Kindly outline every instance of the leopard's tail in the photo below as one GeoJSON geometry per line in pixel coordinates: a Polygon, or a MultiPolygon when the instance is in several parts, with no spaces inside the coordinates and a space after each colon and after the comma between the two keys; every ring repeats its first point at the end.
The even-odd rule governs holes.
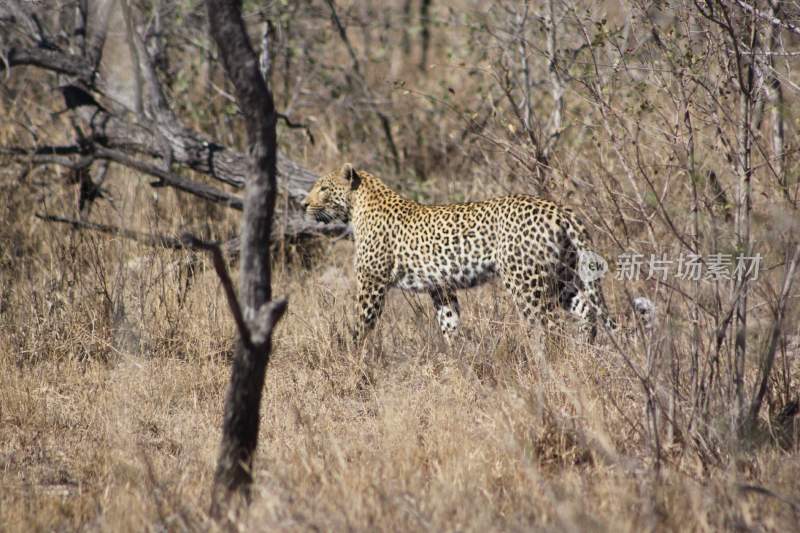
{"type": "MultiPolygon", "coordinates": [[[[595,324],[601,323],[611,332],[620,331],[617,323],[611,316],[608,310],[602,288],[602,280],[608,273],[608,264],[605,258],[593,250],[590,238],[586,229],[578,219],[568,220],[564,228],[566,235],[570,241],[576,257],[574,277],[577,288],[577,292],[569,310],[576,314],[581,314],[583,318],[595,324]],[[582,307],[589,310],[580,313],[582,307]]],[[[646,332],[654,327],[656,319],[656,306],[651,300],[642,296],[633,299],[632,307],[638,321],[643,327],[646,332]]],[[[637,327],[633,328],[625,334],[634,334],[637,327]]]]}
{"type": "Polygon", "coordinates": [[[571,284],[567,284],[572,294],[562,298],[562,304],[571,313],[580,317],[592,325],[591,337],[594,338],[597,324],[603,324],[607,330],[614,331],[618,330],[618,324],[611,316],[607,307],[601,284],[603,278],[608,272],[608,264],[604,257],[594,250],[586,228],[575,216],[565,218],[561,225],[568,242],[566,263],[570,269],[571,284]]]}

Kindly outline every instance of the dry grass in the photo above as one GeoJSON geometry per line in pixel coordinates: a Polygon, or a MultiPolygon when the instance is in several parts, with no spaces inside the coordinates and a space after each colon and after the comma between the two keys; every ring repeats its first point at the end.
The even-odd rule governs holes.
{"type": "MultiPolygon", "coordinates": [[[[731,456],[709,471],[691,447],[670,446],[660,475],[654,474],[652,449],[643,424],[643,396],[633,376],[607,346],[592,348],[569,342],[564,354],[544,356],[498,288],[490,286],[464,295],[465,333],[451,348],[440,341],[428,302],[393,293],[381,326],[363,351],[339,350],[333,334],[341,329],[351,287],[350,243],[338,243],[328,261],[308,271],[280,270],[274,285],[290,297],[290,313],[280,327],[266,385],[254,500],[250,513],[240,519],[243,529],[470,530],[507,529],[611,530],[757,528],[780,531],[797,522],[792,506],[772,496],[741,491],[743,485],[759,485],[787,498],[797,495],[798,463],[773,446],[731,456]]],[[[201,266],[175,329],[158,312],[146,313],[146,327],[132,314],[133,328],[142,333],[137,351],[119,346],[120,332],[86,320],[85,304],[77,298],[22,328],[5,322],[0,360],[0,486],[0,522],[12,530],[92,529],[140,531],[144,529],[214,529],[206,516],[233,330],[212,272],[201,266]],[[103,358],[88,356],[92,346],[106,354],[103,358]]],[[[167,265],[180,254],[132,249],[122,243],[103,240],[100,253],[117,254],[121,246],[167,265]]],[[[128,307],[169,308],[154,289],[139,303],[133,283],[127,283],[128,307]]],[[[8,305],[20,309],[29,295],[12,290],[8,305]]],[[[167,285],[174,286],[175,271],[165,271],[167,285]]]]}

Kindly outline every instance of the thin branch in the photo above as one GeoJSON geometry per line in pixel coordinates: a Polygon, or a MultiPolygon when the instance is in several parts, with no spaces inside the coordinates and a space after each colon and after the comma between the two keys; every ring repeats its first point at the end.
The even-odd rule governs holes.
{"type": "Polygon", "coordinates": [[[148,163],[133,158],[122,152],[99,146],[94,146],[94,152],[77,159],[51,154],[65,154],[78,153],[79,147],[75,146],[49,146],[34,148],[12,147],[0,147],[0,155],[6,155],[21,159],[37,165],[55,164],[75,170],[79,170],[89,166],[97,159],[112,161],[122,165],[156,177],[161,180],[156,185],[165,185],[215,203],[219,203],[237,210],[243,210],[243,202],[240,197],[215,188],[211,186],[189,180],[148,163]]]}
{"type": "Polygon", "coordinates": [[[5,55],[5,61],[0,63],[0,71],[10,67],[27,65],[36,66],[59,73],[77,77],[88,82],[93,78],[94,71],[84,59],[76,55],[40,48],[27,48],[11,47],[5,55]]]}
{"type": "Polygon", "coordinates": [[[790,506],[795,513],[800,512],[800,503],[797,502],[787,497],[778,494],[764,487],[750,484],[739,484],[737,487],[740,492],[745,493],[753,493],[773,498],[790,506]]]}
{"type": "Polygon", "coordinates": [[[378,117],[385,135],[387,144],[392,156],[395,170],[399,172],[400,166],[400,156],[391,129],[391,123],[389,117],[382,111],[378,107],[373,101],[373,97],[357,56],[347,34],[346,29],[338,15],[335,4],[333,0],[325,0],[331,12],[331,17],[337,29],[340,38],[346,47],[352,63],[352,68],[360,83],[361,87],[369,101],[367,104],[378,117]]]}
{"type": "Polygon", "coordinates": [[[133,158],[119,151],[97,146],[94,153],[97,158],[109,160],[154,176],[160,178],[166,185],[216,203],[220,203],[237,210],[243,210],[243,202],[241,198],[210,186],[191,181],[152,165],[133,158]]]}
{"type": "Polygon", "coordinates": [[[253,348],[250,330],[247,325],[230,276],[220,246],[216,243],[202,240],[189,233],[185,233],[181,237],[180,241],[185,245],[195,249],[206,251],[210,253],[212,259],[212,263],[216,271],[224,290],[228,304],[234,319],[242,343],[248,350],[253,348]]]}
{"type": "Polygon", "coordinates": [[[750,13],[774,26],[785,29],[794,34],[800,35],[800,27],[777,17],[773,16],[769,13],[756,9],[753,6],[749,5],[742,0],[732,0],[736,4],[742,9],[750,13]]]}
{"type": "Polygon", "coordinates": [[[24,6],[16,0],[6,0],[6,4],[12,14],[19,23],[21,25],[27,26],[27,29],[36,42],[38,48],[53,49],[57,49],[52,38],[48,33],[39,20],[37,13],[28,10],[29,4],[24,6]]]}
{"type": "Polygon", "coordinates": [[[277,113],[277,118],[283,121],[285,125],[291,129],[303,129],[311,144],[315,146],[315,139],[312,133],[310,128],[307,124],[301,123],[296,123],[292,121],[288,116],[282,113],[277,113]]]}
{"type": "Polygon", "coordinates": [[[147,246],[164,248],[177,250],[189,247],[179,239],[173,237],[146,233],[110,225],[66,218],[61,216],[43,213],[36,213],[35,216],[41,220],[69,225],[74,229],[81,230],[86,229],[128,239],[147,246]]]}
{"type": "Polygon", "coordinates": [[[778,303],[768,346],[759,369],[761,374],[758,387],[750,406],[749,421],[750,429],[755,426],[769,382],[775,356],[783,330],[783,323],[786,313],[786,308],[793,283],[795,279],[795,273],[800,256],[800,243],[795,248],[791,261],[787,267],[778,303]]]}
{"type": "Polygon", "coordinates": [[[350,56],[353,69],[358,76],[363,80],[363,76],[359,60],[351,43],[347,35],[346,29],[339,17],[333,0],[325,0],[330,10],[332,19],[335,25],[339,35],[346,47],[349,55],[350,56]]]}
{"type": "Polygon", "coordinates": [[[563,97],[565,90],[564,83],[561,76],[561,68],[559,64],[557,26],[554,0],[548,0],[548,36],[547,40],[548,60],[548,70],[550,77],[553,105],[548,134],[542,151],[544,160],[548,162],[562,131],[562,118],[565,106],[563,97]]]}
{"type": "Polygon", "coordinates": [[[82,157],[78,159],[74,159],[67,157],[54,155],[40,154],[32,154],[22,155],[15,155],[16,158],[20,158],[21,162],[26,162],[32,165],[56,165],[61,166],[75,170],[80,170],[89,167],[96,158],[90,155],[82,157]]]}
{"type": "Polygon", "coordinates": [[[76,145],[55,145],[53,146],[21,147],[19,146],[0,146],[0,155],[15,156],[52,155],[69,155],[82,153],[82,149],[76,145]]]}

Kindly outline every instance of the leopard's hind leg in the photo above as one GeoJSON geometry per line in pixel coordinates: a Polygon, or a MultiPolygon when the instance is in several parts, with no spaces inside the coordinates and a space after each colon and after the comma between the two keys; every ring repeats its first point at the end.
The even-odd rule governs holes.
{"type": "Polygon", "coordinates": [[[454,291],[442,288],[431,289],[430,293],[436,314],[437,321],[439,325],[444,338],[449,342],[457,329],[460,321],[460,306],[454,291]]]}

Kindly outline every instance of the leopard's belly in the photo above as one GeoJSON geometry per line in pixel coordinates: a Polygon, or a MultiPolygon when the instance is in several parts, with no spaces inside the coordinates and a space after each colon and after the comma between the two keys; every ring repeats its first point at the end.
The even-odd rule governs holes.
{"type": "Polygon", "coordinates": [[[475,257],[460,261],[454,260],[446,260],[438,262],[432,262],[425,265],[398,265],[393,272],[394,285],[400,289],[421,292],[439,288],[460,289],[471,288],[486,282],[497,275],[496,262],[490,258],[475,257]]]}

